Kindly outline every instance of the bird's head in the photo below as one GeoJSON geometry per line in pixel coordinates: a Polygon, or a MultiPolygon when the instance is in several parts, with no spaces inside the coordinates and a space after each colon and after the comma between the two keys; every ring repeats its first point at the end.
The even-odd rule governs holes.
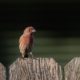
{"type": "Polygon", "coordinates": [[[29,33],[30,34],[35,33],[37,31],[33,28],[35,27],[30,26],[26,28],[25,28],[24,32],[25,34],[29,33]]]}

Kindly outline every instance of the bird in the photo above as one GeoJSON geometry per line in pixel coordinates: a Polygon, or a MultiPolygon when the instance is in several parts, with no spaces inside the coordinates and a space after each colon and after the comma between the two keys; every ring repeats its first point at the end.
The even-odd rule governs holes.
{"type": "Polygon", "coordinates": [[[25,28],[22,35],[20,36],[19,41],[19,48],[21,55],[22,58],[28,58],[31,54],[31,57],[33,57],[32,50],[33,45],[33,41],[34,37],[33,38],[35,31],[36,33],[36,31],[33,26],[29,26],[25,28]]]}

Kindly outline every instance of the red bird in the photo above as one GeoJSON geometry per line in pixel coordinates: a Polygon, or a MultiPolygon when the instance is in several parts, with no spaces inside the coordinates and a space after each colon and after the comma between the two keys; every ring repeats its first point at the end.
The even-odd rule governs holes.
{"type": "Polygon", "coordinates": [[[30,54],[32,57],[32,53],[33,39],[33,33],[37,31],[31,26],[30,26],[26,28],[25,29],[19,40],[19,46],[20,52],[23,58],[28,57],[29,57],[30,54]]]}

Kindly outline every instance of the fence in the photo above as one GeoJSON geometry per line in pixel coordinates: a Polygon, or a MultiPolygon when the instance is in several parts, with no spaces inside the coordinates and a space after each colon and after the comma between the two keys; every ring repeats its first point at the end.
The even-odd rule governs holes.
{"type": "MultiPolygon", "coordinates": [[[[23,59],[19,58],[12,64],[10,65],[9,70],[9,80],[63,80],[63,76],[64,78],[64,80],[80,80],[80,57],[75,57],[77,58],[73,58],[69,63],[64,66],[64,71],[59,64],[52,58],[34,58],[36,59],[27,58],[23,59]]],[[[6,80],[6,69],[0,62],[0,80],[6,80]]]]}

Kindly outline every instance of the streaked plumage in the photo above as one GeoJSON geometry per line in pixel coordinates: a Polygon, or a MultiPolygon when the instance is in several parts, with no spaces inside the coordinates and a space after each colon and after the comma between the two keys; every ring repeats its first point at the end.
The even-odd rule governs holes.
{"type": "Polygon", "coordinates": [[[23,58],[26,57],[28,57],[30,53],[32,53],[33,40],[33,34],[35,31],[35,29],[31,26],[30,26],[26,28],[25,29],[19,40],[19,46],[20,52],[23,58]]]}

